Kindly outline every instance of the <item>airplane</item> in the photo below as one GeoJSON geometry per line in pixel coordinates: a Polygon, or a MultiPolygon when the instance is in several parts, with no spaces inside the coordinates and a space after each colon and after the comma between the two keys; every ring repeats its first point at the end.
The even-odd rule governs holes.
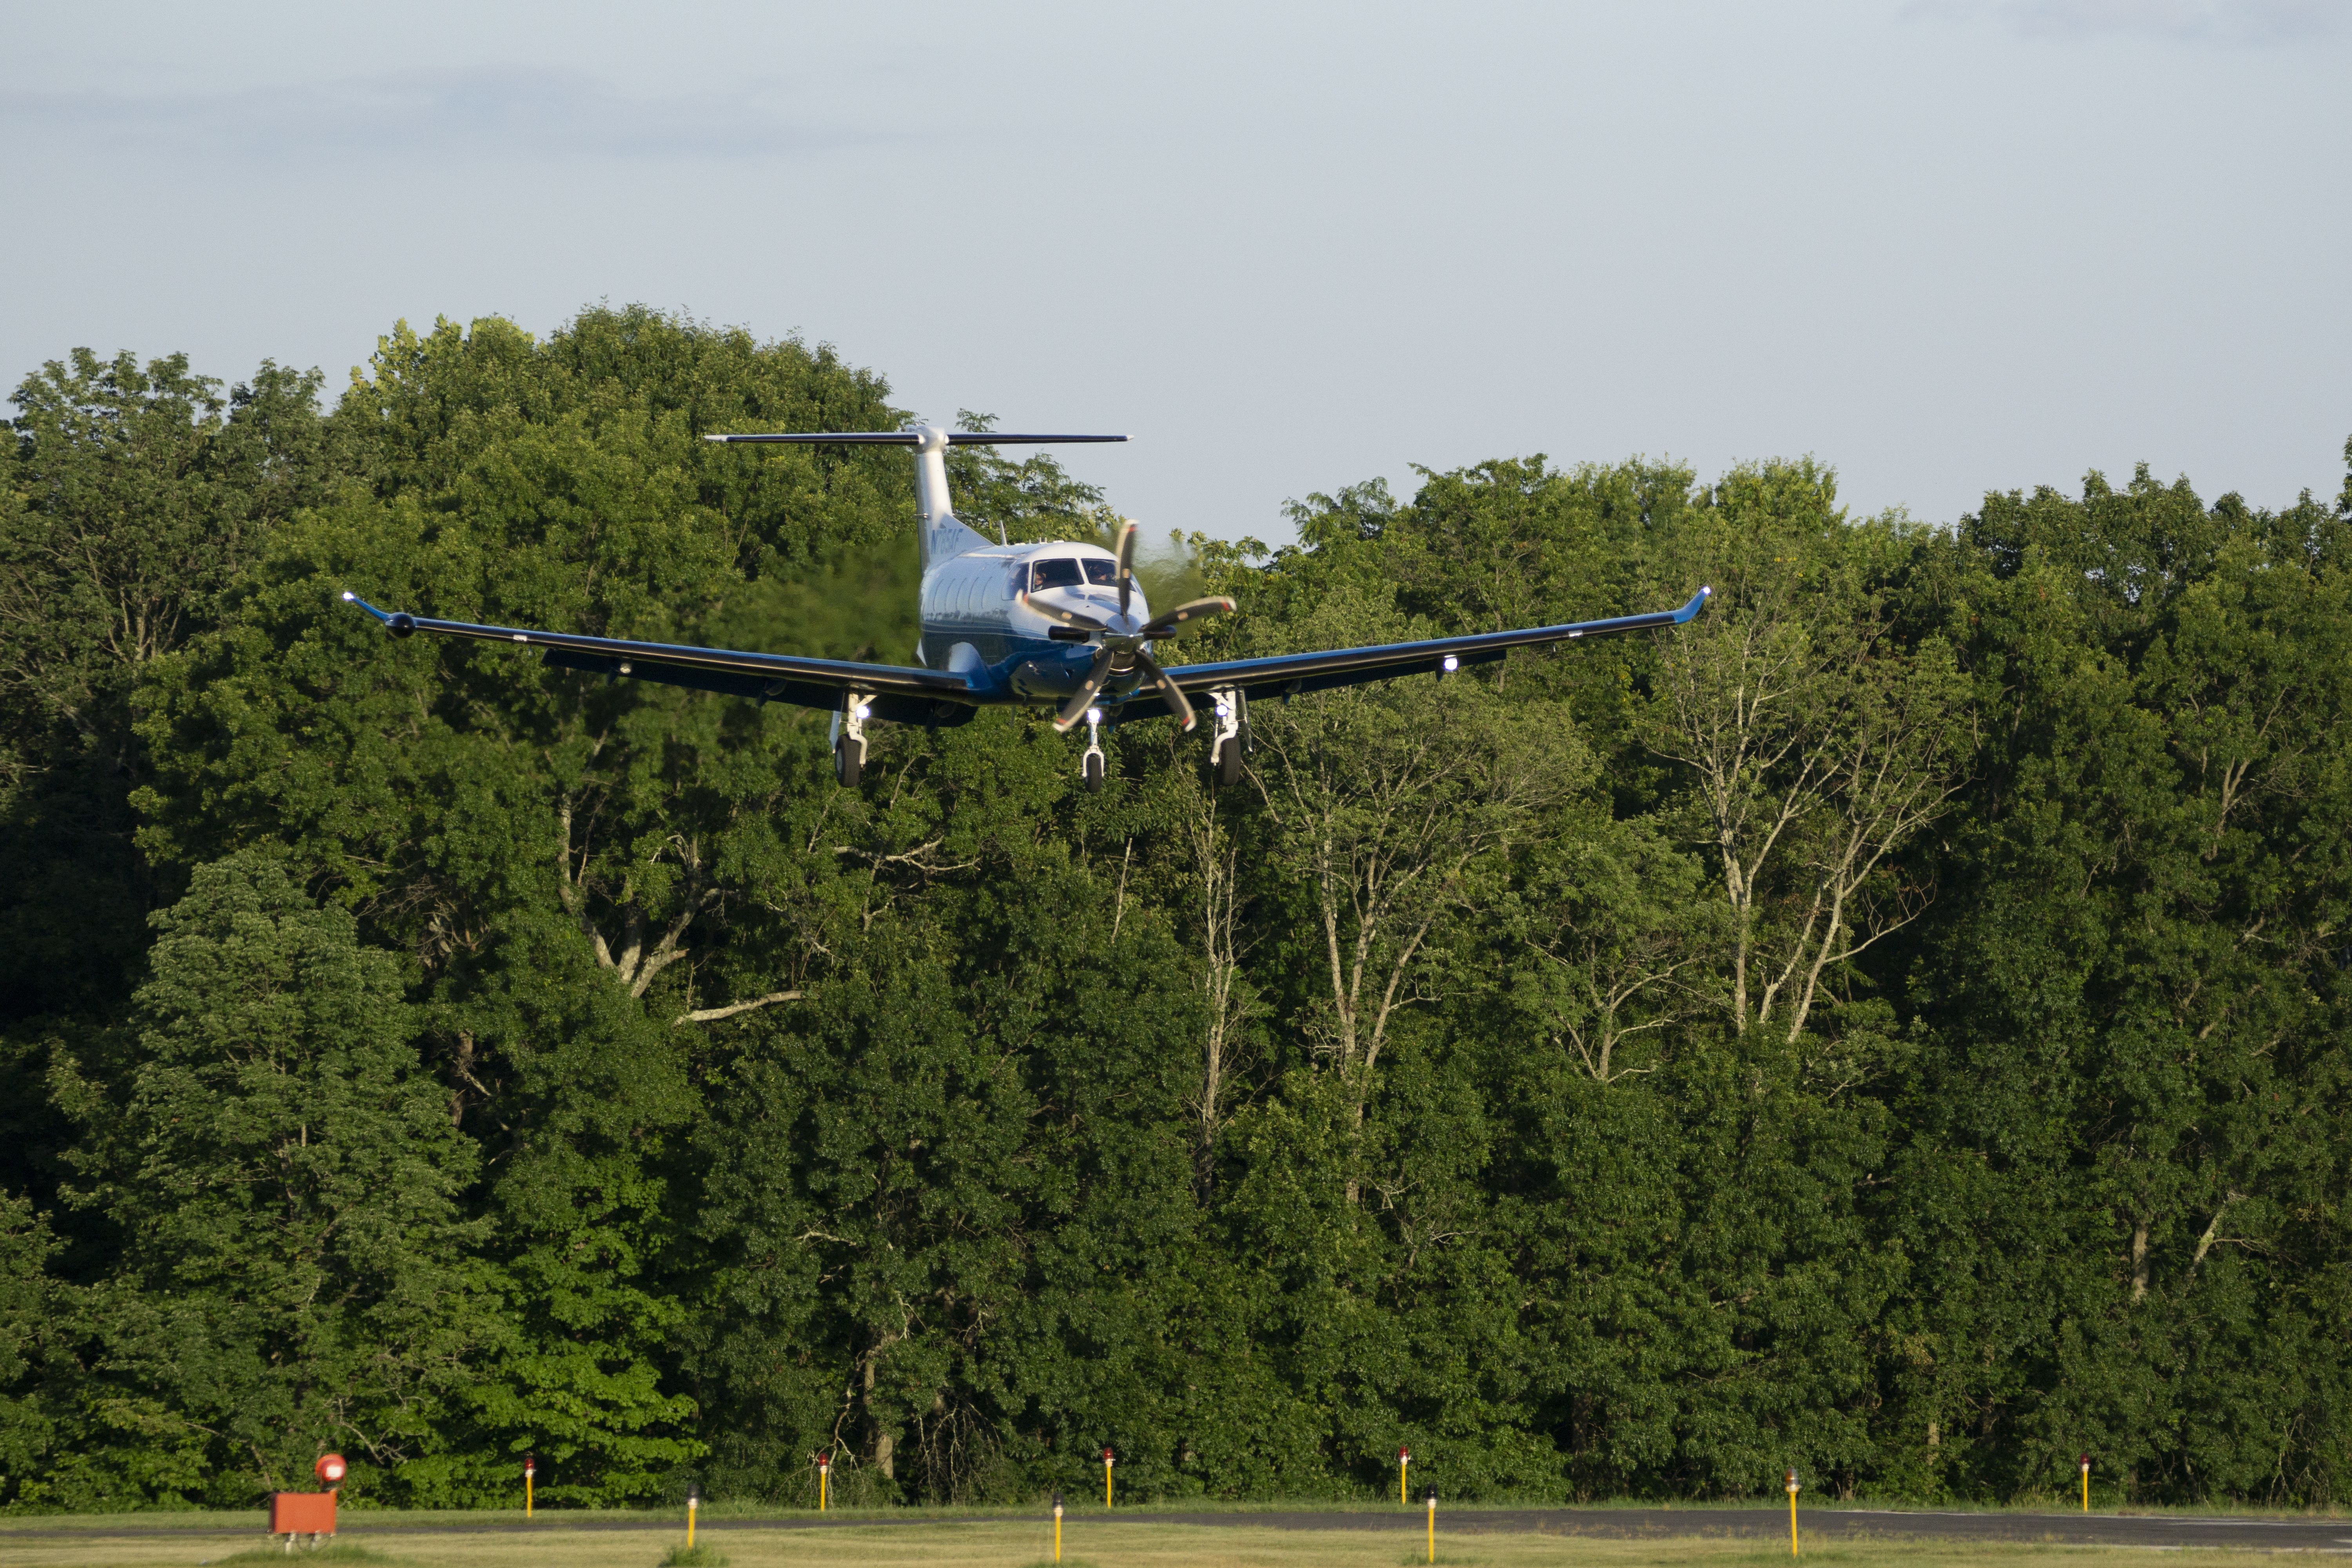
{"type": "Polygon", "coordinates": [[[400,637],[426,633],[537,647],[551,667],[831,710],[835,782],[856,786],[866,757],[868,720],[948,728],[969,721],[983,706],[1052,707],[1057,731],[1088,726],[1080,777],[1091,792],[1105,783],[1100,729],[1107,721],[1172,716],[1186,732],[1196,727],[1195,698],[1210,701],[1212,773],[1223,787],[1239,783],[1249,744],[1248,702],[1426,672],[1443,679],[1466,667],[1502,659],[1508,650],[1689,623],[1712,593],[1704,586],[1681,608],[1593,621],[1383,645],[1163,668],[1152,655],[1153,643],[1179,628],[1235,609],[1230,597],[1197,599],[1153,616],[1132,573],[1137,524],[1126,522],[1112,550],[1090,542],[992,543],[954,515],[943,458],[950,447],[1126,442],[1127,437],[950,431],[927,423],[903,431],[707,435],[714,444],[901,445],[916,455],[921,577],[919,668],[645,642],[459,622],[380,609],[347,591],[341,595],[400,637]]]}

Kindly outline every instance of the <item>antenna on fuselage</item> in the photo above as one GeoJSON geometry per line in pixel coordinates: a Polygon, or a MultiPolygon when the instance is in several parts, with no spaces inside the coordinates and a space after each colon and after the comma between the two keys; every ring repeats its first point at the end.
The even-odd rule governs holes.
{"type": "Polygon", "coordinates": [[[896,432],[865,432],[707,435],[704,439],[716,443],[888,445],[915,447],[918,456],[919,536],[923,567],[928,570],[934,561],[961,554],[986,542],[953,515],[944,468],[944,450],[952,446],[1126,443],[1126,435],[1024,434],[949,431],[930,424],[896,432]]]}

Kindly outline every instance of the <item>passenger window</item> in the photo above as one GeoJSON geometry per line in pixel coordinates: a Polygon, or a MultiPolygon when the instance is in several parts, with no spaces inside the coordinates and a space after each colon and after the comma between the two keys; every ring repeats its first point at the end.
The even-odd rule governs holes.
{"type": "Polygon", "coordinates": [[[1088,557],[1084,562],[1085,574],[1087,581],[1091,584],[1107,586],[1115,584],[1115,562],[1088,557]]]}
{"type": "Polygon", "coordinates": [[[1059,587],[1076,587],[1081,582],[1078,562],[1071,559],[1058,558],[1035,563],[1033,567],[1032,584],[1033,591],[1059,587]]]}

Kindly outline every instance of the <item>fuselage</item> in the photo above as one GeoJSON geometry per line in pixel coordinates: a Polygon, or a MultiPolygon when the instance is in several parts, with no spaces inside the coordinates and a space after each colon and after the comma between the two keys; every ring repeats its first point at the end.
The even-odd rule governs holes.
{"type": "MultiPolygon", "coordinates": [[[[1021,605],[1020,595],[1099,620],[1116,631],[1134,631],[1150,618],[1140,586],[1131,592],[1126,618],[1120,616],[1113,552],[1094,544],[1057,542],[1017,546],[982,545],[931,561],[923,574],[920,600],[921,637],[917,657],[929,668],[963,675],[990,700],[1022,703],[1054,703],[1079,687],[1099,647],[1084,635],[1021,605]]],[[[1116,704],[1135,689],[1139,674],[1133,667],[1114,669],[1101,694],[1106,704],[1116,704]]]]}

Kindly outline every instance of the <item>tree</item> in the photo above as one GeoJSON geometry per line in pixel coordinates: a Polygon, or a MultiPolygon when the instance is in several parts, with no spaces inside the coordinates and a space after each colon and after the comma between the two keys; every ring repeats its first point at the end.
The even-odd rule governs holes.
{"type": "MultiPolygon", "coordinates": [[[[1544,712],[1506,703],[1472,679],[1449,683],[1399,681],[1258,707],[1253,725],[1266,758],[1255,770],[1265,808],[1276,826],[1281,854],[1314,933],[1297,955],[1314,964],[1319,991],[1303,1027],[1341,1083],[1341,1109],[1350,1138],[1360,1132],[1383,1050],[1401,1015],[1427,997],[1418,984],[1438,921],[1474,898],[1474,882],[1573,787],[1589,763],[1569,735],[1544,712]]],[[[1399,641],[1402,631],[1348,591],[1327,597],[1289,633],[1313,646],[1336,646],[1343,626],[1399,641]]],[[[1347,1191],[1353,1205],[1360,1178],[1349,1173],[1347,1191]]]]}
{"type": "Polygon", "coordinates": [[[22,381],[14,396],[20,412],[0,460],[0,1091],[13,1132],[0,1178],[47,1199],[58,1175],[53,1154],[64,1131],[41,1115],[47,1037],[116,1023],[145,938],[144,916],[172,888],[135,853],[130,797],[151,775],[134,729],[134,687],[151,665],[216,623],[226,597],[293,510],[318,498],[324,478],[317,374],[299,374],[269,363],[223,398],[217,380],[193,374],[184,354],[141,363],[128,353],[104,362],[82,349],[22,381]]]}
{"type": "Polygon", "coordinates": [[[1914,543],[1902,527],[1845,530],[1828,476],[1805,465],[1738,471],[1720,488],[1714,516],[1692,527],[1675,560],[1720,586],[1707,616],[1675,632],[1664,651],[1647,734],[1649,746],[1688,770],[1696,833],[1714,857],[1730,920],[1725,1002],[1736,1031],[1778,1024],[1792,1046],[1809,1022],[1825,978],[1916,918],[1927,895],[1895,858],[1958,792],[1969,753],[1969,692],[1948,649],[1933,641],[1904,647],[1885,605],[1886,578],[1914,543]]]}
{"type": "Polygon", "coordinates": [[[498,1332],[467,1257],[486,1228],[460,1218],[457,1198],[475,1174],[474,1149],[449,1126],[439,1092],[415,1055],[419,1018],[404,999],[396,960],[360,946],[349,914],[319,908],[291,882],[281,857],[257,848],[196,869],[188,895],[154,921],[158,937],[117,1071],[100,1079],[61,1063],[59,1094],[85,1131],[70,1161],[80,1179],[71,1201],[101,1210],[123,1237],[120,1265],[94,1293],[95,1373],[121,1398],[152,1409],[157,1444],[188,1437],[202,1447],[205,1471],[183,1500],[229,1503],[299,1483],[318,1452],[339,1447],[357,1459],[353,1488],[399,1497],[402,1469],[446,1447],[474,1362],[498,1332]]]}

